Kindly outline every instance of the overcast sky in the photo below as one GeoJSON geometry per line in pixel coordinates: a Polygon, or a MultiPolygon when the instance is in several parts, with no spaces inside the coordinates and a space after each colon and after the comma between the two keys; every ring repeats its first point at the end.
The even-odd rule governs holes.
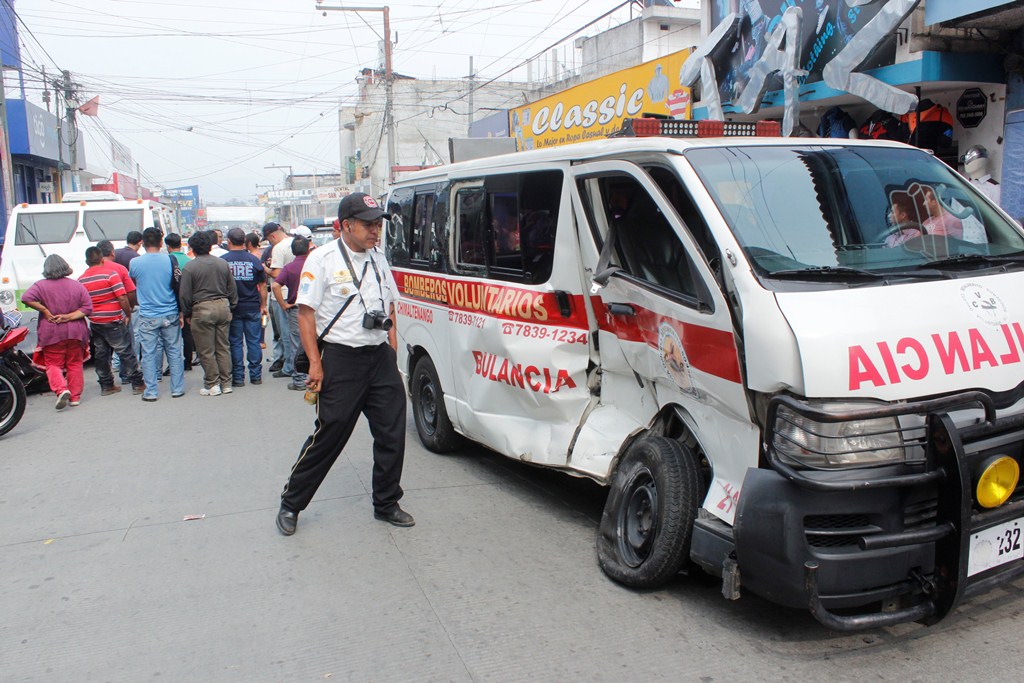
{"type": "MultiPolygon", "coordinates": [[[[130,148],[147,187],[200,184],[202,200],[255,199],[256,184],[281,184],[287,171],[263,168],[270,165],[292,166],[295,173],[338,172],[337,107],[353,101],[357,71],[376,65],[383,28],[381,13],[319,12],[315,0],[16,0],[28,99],[42,103],[42,68],[50,77],[60,69],[70,70],[81,87],[81,101],[100,95],[99,119],[81,118],[89,167],[105,173],[111,171],[108,134],[130,148]]],[[[462,78],[468,74],[471,55],[479,77],[496,77],[623,2],[611,0],[389,0],[392,30],[397,36],[393,65],[397,72],[420,78],[462,78]]],[[[588,35],[630,19],[631,8],[624,7],[583,34],[588,35]]],[[[369,1],[343,3],[333,0],[332,5],[377,6],[369,1]]],[[[502,78],[525,77],[525,69],[502,78]]]]}

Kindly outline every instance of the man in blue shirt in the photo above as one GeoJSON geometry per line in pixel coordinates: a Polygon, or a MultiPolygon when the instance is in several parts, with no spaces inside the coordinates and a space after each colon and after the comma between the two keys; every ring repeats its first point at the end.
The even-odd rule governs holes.
{"type": "Polygon", "coordinates": [[[265,269],[259,259],[246,250],[244,230],[232,227],[227,234],[229,252],[219,257],[228,263],[237,286],[237,305],[232,311],[229,333],[232,367],[232,387],[242,387],[245,383],[245,364],[243,356],[243,342],[248,363],[250,384],[262,384],[262,352],[260,344],[262,315],[267,315],[267,297],[265,269]]]}
{"type": "Polygon", "coordinates": [[[162,241],[162,232],[156,228],[147,228],[143,233],[143,246],[146,252],[131,261],[129,272],[137,287],[138,311],[137,333],[142,347],[142,362],[145,387],[142,397],[143,401],[156,401],[159,395],[158,382],[162,364],[161,353],[161,341],[170,367],[171,395],[175,398],[184,395],[184,375],[181,327],[183,322],[174,288],[174,257],[160,252],[162,241]]]}

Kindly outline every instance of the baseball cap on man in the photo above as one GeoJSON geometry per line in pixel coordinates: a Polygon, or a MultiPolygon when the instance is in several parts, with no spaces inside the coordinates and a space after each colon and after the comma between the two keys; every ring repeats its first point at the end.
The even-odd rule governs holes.
{"type": "Polygon", "coordinates": [[[338,216],[339,220],[354,218],[365,221],[374,221],[380,218],[390,218],[389,214],[382,210],[376,200],[368,194],[357,192],[344,197],[339,204],[338,216]]]}
{"type": "Polygon", "coordinates": [[[290,234],[293,236],[299,236],[303,237],[307,239],[312,239],[312,233],[309,227],[305,226],[299,226],[291,230],[290,234]]]}
{"type": "Polygon", "coordinates": [[[263,238],[265,239],[269,237],[269,235],[278,230],[284,230],[280,224],[273,222],[269,222],[263,226],[262,230],[263,238]]]}

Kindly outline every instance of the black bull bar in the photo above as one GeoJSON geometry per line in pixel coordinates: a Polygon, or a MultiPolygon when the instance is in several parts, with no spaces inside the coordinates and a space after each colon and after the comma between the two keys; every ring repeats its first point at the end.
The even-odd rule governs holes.
{"type": "Polygon", "coordinates": [[[989,394],[973,391],[931,400],[887,405],[844,413],[826,412],[787,396],[775,396],[768,405],[764,454],[770,467],[795,485],[816,492],[852,492],[873,489],[935,487],[938,494],[935,526],[860,537],[858,544],[862,551],[934,543],[934,572],[928,577],[913,571],[905,580],[902,593],[917,591],[923,596],[916,604],[882,612],[855,615],[835,614],[823,605],[818,583],[818,562],[812,558],[804,564],[804,586],[810,611],[823,624],[837,631],[852,631],[914,621],[929,625],[937,623],[953,611],[962,600],[987,591],[1024,575],[1024,561],[1016,560],[968,577],[969,544],[972,533],[1024,516],[1024,498],[1020,486],[1008,502],[988,511],[975,505],[971,476],[980,463],[989,457],[984,442],[995,439],[1024,442],[1024,413],[997,419],[995,404],[989,394]],[[798,470],[781,460],[773,445],[773,431],[780,406],[819,422],[837,422],[915,414],[926,416],[923,436],[916,442],[925,449],[923,461],[907,468],[913,471],[893,475],[865,472],[865,477],[840,481],[816,478],[804,470],[798,470]],[[983,408],[984,420],[958,428],[948,414],[955,409],[983,408]]]}

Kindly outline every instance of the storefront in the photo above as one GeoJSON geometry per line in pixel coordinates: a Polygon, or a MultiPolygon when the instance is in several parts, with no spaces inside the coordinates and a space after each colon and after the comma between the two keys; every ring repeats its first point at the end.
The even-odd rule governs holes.
{"type": "MultiPolygon", "coordinates": [[[[954,30],[948,14],[933,22],[923,3],[915,0],[869,0],[854,7],[845,0],[796,0],[786,3],[769,3],[762,0],[712,0],[706,4],[704,41],[679,75],[681,86],[700,83],[702,96],[694,111],[695,118],[726,118],[732,120],[780,119],[792,135],[815,137],[879,137],[900,140],[932,151],[955,169],[966,151],[977,146],[985,147],[990,175],[997,181],[1005,174],[1004,160],[1015,165],[1023,154],[1009,154],[1004,143],[1008,107],[1007,78],[1003,56],[994,48],[990,33],[954,30]]],[[[956,10],[966,15],[990,8],[993,0],[955,0],[956,10]]],[[[929,0],[927,10],[946,10],[941,1],[929,0]]]]}
{"type": "MultiPolygon", "coordinates": [[[[6,101],[13,176],[13,198],[16,203],[49,203],[57,200],[60,183],[58,170],[62,156],[58,136],[58,117],[25,100],[10,99],[6,101]]],[[[65,144],[64,155],[65,160],[68,151],[65,144]]]]}

